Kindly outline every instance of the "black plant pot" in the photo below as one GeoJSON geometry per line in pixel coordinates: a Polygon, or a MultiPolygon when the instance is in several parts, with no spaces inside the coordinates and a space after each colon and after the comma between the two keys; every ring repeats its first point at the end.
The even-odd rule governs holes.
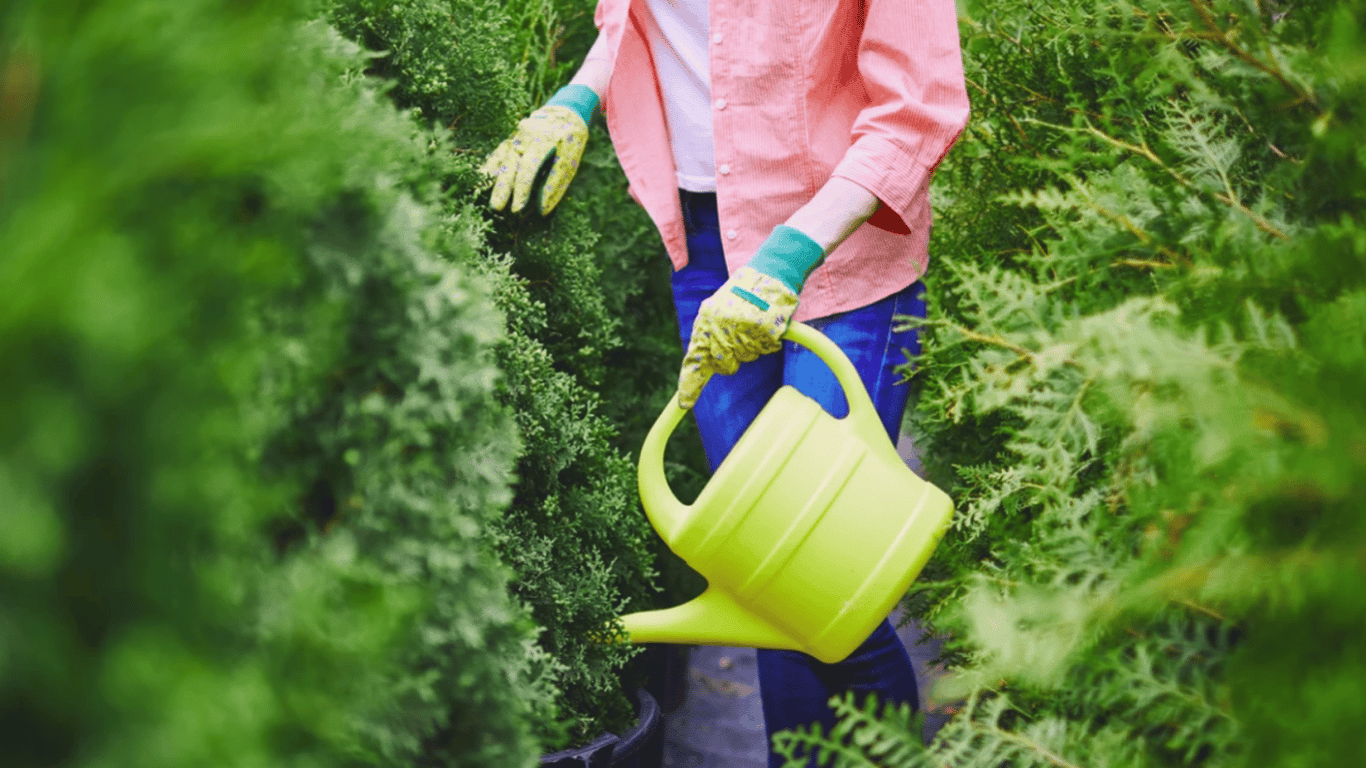
{"type": "Polygon", "coordinates": [[[656,699],[644,688],[635,690],[639,711],[636,724],[622,736],[606,732],[589,744],[541,756],[540,764],[545,768],[659,768],[662,753],[663,727],[664,720],[656,699]]]}
{"type": "Polygon", "coordinates": [[[644,687],[653,695],[664,714],[672,713],[682,704],[686,693],[689,659],[693,646],[677,644],[645,644],[645,652],[640,656],[641,666],[646,680],[644,687]]]}

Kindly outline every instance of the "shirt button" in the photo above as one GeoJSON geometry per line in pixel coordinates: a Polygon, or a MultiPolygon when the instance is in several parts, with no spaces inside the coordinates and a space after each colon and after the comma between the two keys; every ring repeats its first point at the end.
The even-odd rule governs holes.
{"type": "Polygon", "coordinates": [[[730,168],[728,164],[723,164],[719,166],[718,170],[721,174],[726,175],[730,173],[730,168]]]}
{"type": "Polygon", "coordinates": [[[726,106],[726,102],[725,99],[719,99],[715,101],[715,108],[718,110],[724,110],[726,106]]]}
{"type": "Polygon", "coordinates": [[[723,38],[722,34],[717,33],[712,36],[712,42],[715,44],[719,44],[722,42],[723,38]]]}
{"type": "Polygon", "coordinates": [[[732,229],[726,232],[727,239],[733,240],[737,238],[738,234],[736,230],[732,229]]]}

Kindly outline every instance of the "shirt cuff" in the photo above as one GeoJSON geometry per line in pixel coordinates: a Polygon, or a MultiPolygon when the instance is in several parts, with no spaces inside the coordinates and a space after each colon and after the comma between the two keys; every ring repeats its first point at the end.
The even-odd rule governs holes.
{"type": "Polygon", "coordinates": [[[853,181],[875,195],[905,223],[914,219],[913,208],[921,192],[927,185],[932,172],[952,144],[956,135],[949,140],[937,141],[927,139],[921,142],[918,149],[931,152],[935,146],[943,149],[932,158],[922,158],[916,148],[906,146],[885,137],[866,135],[857,140],[846,152],[831,174],[853,181]]]}

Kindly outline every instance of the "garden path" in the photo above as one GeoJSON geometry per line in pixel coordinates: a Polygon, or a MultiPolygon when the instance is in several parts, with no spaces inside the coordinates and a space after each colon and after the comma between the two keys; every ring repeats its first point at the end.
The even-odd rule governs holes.
{"type": "MultiPolygon", "coordinates": [[[[692,649],[689,660],[685,698],[677,709],[666,715],[663,768],[766,768],[766,741],[757,678],[757,663],[754,649],[711,646],[700,646],[692,649]]],[[[912,621],[897,631],[909,653],[920,685],[920,706],[927,714],[923,737],[927,742],[956,710],[951,703],[933,701],[928,695],[935,681],[943,675],[943,669],[931,663],[938,653],[943,639],[932,638],[921,644],[919,625],[912,621]]],[[[908,435],[902,435],[897,450],[912,469],[920,474],[920,464],[908,435]]]]}

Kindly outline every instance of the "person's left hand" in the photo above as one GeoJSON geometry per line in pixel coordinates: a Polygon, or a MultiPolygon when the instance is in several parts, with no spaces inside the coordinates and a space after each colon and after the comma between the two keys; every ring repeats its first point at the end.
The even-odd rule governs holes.
{"type": "Polygon", "coordinates": [[[798,305],[798,295],[780,280],[748,266],[739,268],[715,294],[701,303],[680,376],[677,394],[680,408],[692,408],[708,378],[714,373],[734,374],[740,364],[781,349],[781,335],[786,332],[798,305]]]}

